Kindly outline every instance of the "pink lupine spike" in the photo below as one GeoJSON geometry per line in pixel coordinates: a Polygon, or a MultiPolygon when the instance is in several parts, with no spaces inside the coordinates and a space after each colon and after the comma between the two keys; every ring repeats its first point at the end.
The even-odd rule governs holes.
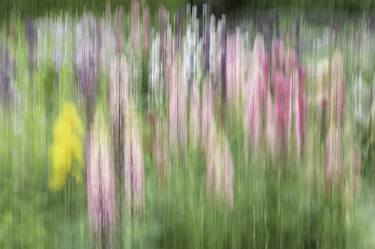
{"type": "Polygon", "coordinates": [[[332,72],[331,79],[332,83],[331,98],[331,116],[332,114],[331,120],[336,124],[340,125],[343,123],[345,108],[345,81],[344,77],[343,64],[341,52],[338,49],[334,54],[332,60],[332,72]]]}
{"type": "Polygon", "coordinates": [[[131,43],[133,50],[137,51],[139,40],[139,27],[140,5],[139,0],[132,0],[131,3],[131,43]]]}
{"type": "Polygon", "coordinates": [[[233,161],[231,153],[229,146],[228,141],[225,136],[218,131],[213,123],[210,130],[209,141],[208,145],[206,149],[206,189],[208,197],[210,198],[213,191],[214,191],[218,200],[224,199],[230,208],[233,208],[234,204],[233,185],[233,161]]]}
{"type": "Polygon", "coordinates": [[[283,44],[282,40],[281,40],[278,39],[273,42],[272,55],[273,58],[272,63],[273,61],[272,65],[275,70],[281,70],[282,66],[283,68],[284,61],[283,63],[284,51],[283,44]]]}
{"type": "Polygon", "coordinates": [[[299,155],[301,155],[305,141],[306,120],[306,116],[307,110],[304,92],[304,75],[301,67],[299,65],[298,67],[298,79],[296,92],[295,96],[296,100],[295,113],[296,130],[297,150],[299,155]]]}
{"type": "Polygon", "coordinates": [[[87,146],[87,176],[88,206],[91,229],[95,234],[104,233],[110,236],[113,233],[115,221],[115,203],[113,167],[110,149],[109,134],[108,132],[102,123],[103,121],[101,116],[97,113],[92,128],[88,133],[87,146]]]}
{"type": "Polygon", "coordinates": [[[329,108],[329,104],[328,102],[330,89],[329,70],[329,64],[328,60],[325,59],[321,61],[318,64],[316,72],[316,76],[318,85],[318,110],[320,126],[320,132],[322,136],[323,140],[326,134],[328,119],[329,108]]]}
{"type": "Polygon", "coordinates": [[[233,160],[232,156],[227,139],[223,137],[224,141],[223,139],[224,146],[223,151],[225,166],[225,177],[224,175],[225,181],[225,193],[227,202],[229,206],[229,207],[233,208],[234,206],[234,202],[233,183],[233,160]]]}
{"type": "Polygon", "coordinates": [[[178,84],[179,74],[179,66],[178,57],[175,57],[171,64],[171,68],[169,73],[168,82],[169,91],[168,92],[169,116],[169,122],[171,138],[171,141],[174,145],[183,143],[186,138],[187,129],[186,112],[186,105],[187,93],[186,88],[183,84],[178,84]]]}
{"type": "Polygon", "coordinates": [[[268,147],[270,151],[273,155],[274,152],[275,146],[275,120],[274,109],[274,105],[271,98],[271,95],[268,95],[267,98],[267,113],[266,126],[267,132],[267,141],[268,147]]]}
{"type": "Polygon", "coordinates": [[[249,77],[248,97],[246,101],[244,120],[245,124],[244,125],[247,136],[249,138],[252,145],[253,149],[257,149],[260,143],[262,123],[265,118],[263,116],[266,109],[266,105],[268,92],[268,72],[269,68],[265,51],[263,37],[258,35],[254,42],[253,56],[252,69],[251,73],[249,77]]]}
{"type": "Polygon", "coordinates": [[[124,16],[124,8],[121,6],[116,9],[115,18],[115,49],[116,53],[120,54],[122,50],[123,47],[122,42],[123,44],[122,37],[123,24],[124,16]]]}
{"type": "Polygon", "coordinates": [[[191,90],[190,103],[190,121],[189,119],[190,126],[190,135],[191,139],[193,142],[193,144],[197,145],[200,141],[200,120],[201,122],[200,115],[201,117],[200,108],[200,95],[198,85],[197,83],[193,83],[192,86],[191,90]]]}
{"type": "Polygon", "coordinates": [[[274,84],[275,100],[275,117],[276,133],[277,145],[279,149],[283,148],[287,148],[287,146],[289,139],[288,134],[290,118],[290,80],[280,72],[275,72],[273,80],[274,84]]]}
{"type": "Polygon", "coordinates": [[[214,93],[213,86],[210,80],[211,79],[207,79],[204,84],[202,93],[201,114],[201,143],[205,146],[207,146],[209,139],[210,129],[212,128],[212,124],[214,121],[214,93]]]}
{"type": "Polygon", "coordinates": [[[187,117],[186,119],[187,113],[187,90],[185,86],[184,85],[180,85],[178,89],[178,105],[177,109],[178,113],[178,139],[179,143],[183,143],[186,139],[187,127],[187,117]]]}
{"type": "Polygon", "coordinates": [[[258,83],[260,79],[260,77],[254,81],[253,86],[252,86],[249,94],[250,94],[249,102],[247,106],[247,112],[245,117],[247,117],[247,120],[245,120],[245,125],[248,129],[248,134],[247,134],[251,141],[251,143],[254,149],[258,148],[259,143],[260,139],[261,125],[261,103],[260,84],[258,83]]]}
{"type": "Polygon", "coordinates": [[[285,59],[285,63],[284,65],[285,69],[285,73],[288,75],[292,74],[294,69],[297,67],[297,60],[298,62],[297,56],[294,50],[288,49],[286,52],[285,59]]]}
{"type": "Polygon", "coordinates": [[[305,116],[306,110],[304,96],[301,94],[297,96],[297,100],[298,102],[296,106],[297,110],[296,111],[296,119],[295,117],[296,125],[296,135],[297,149],[299,156],[302,152],[302,151],[305,139],[305,116]]]}
{"type": "Polygon", "coordinates": [[[134,211],[138,211],[143,206],[144,200],[144,168],[143,153],[141,141],[140,124],[138,120],[137,114],[133,103],[126,108],[126,113],[124,116],[126,121],[125,125],[124,138],[124,147],[125,185],[125,190],[127,198],[127,206],[131,209],[133,214],[134,211]]]}
{"type": "Polygon", "coordinates": [[[326,142],[325,147],[325,154],[324,159],[325,171],[324,169],[325,182],[326,190],[328,190],[327,188],[332,184],[336,184],[336,186],[339,182],[339,178],[341,159],[340,147],[341,147],[340,131],[337,127],[331,126],[331,127],[328,133],[326,142]]]}
{"type": "Polygon", "coordinates": [[[242,38],[239,34],[239,32],[235,33],[237,34],[232,34],[228,35],[227,40],[227,55],[226,69],[227,79],[227,91],[229,103],[236,108],[239,103],[241,93],[240,90],[240,85],[241,83],[240,76],[244,74],[244,70],[245,66],[241,64],[241,60],[243,60],[244,55],[240,53],[244,53],[243,42],[242,38]]]}
{"type": "Polygon", "coordinates": [[[169,129],[172,143],[177,144],[178,138],[178,105],[177,74],[177,69],[175,64],[173,63],[171,66],[168,79],[168,93],[169,123],[169,129]]]}

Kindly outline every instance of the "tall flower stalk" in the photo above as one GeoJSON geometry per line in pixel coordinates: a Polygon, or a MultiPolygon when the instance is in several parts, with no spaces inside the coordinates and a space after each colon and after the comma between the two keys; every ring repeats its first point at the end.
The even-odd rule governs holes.
{"type": "Polygon", "coordinates": [[[341,169],[342,165],[341,154],[341,141],[342,133],[344,122],[345,100],[345,89],[343,65],[341,52],[338,49],[334,54],[332,58],[331,71],[331,83],[329,109],[330,122],[330,126],[325,145],[325,155],[324,159],[325,163],[325,184],[327,189],[330,184],[338,185],[339,183],[341,169]]]}
{"type": "Polygon", "coordinates": [[[96,239],[102,244],[112,244],[112,237],[115,227],[115,191],[114,172],[109,132],[108,128],[104,120],[104,115],[99,109],[96,114],[91,128],[88,133],[86,161],[87,165],[87,192],[89,217],[91,229],[96,239]]]}
{"type": "Polygon", "coordinates": [[[142,144],[140,127],[141,124],[138,117],[134,104],[130,102],[129,106],[126,107],[124,117],[125,126],[124,137],[124,146],[125,186],[127,205],[131,210],[132,214],[139,211],[143,207],[144,201],[144,170],[143,151],[142,144]]]}
{"type": "Polygon", "coordinates": [[[216,199],[220,201],[225,201],[230,208],[233,208],[234,204],[233,183],[233,160],[228,141],[222,132],[218,131],[216,127],[213,122],[210,132],[208,144],[206,150],[206,189],[208,198],[211,198],[213,192],[215,193],[216,199]]]}

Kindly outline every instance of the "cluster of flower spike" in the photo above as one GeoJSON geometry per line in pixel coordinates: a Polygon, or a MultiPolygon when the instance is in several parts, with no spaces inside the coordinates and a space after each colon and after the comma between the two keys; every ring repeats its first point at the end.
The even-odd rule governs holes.
{"type": "MultiPolygon", "coordinates": [[[[181,13],[172,16],[161,6],[157,14],[158,24],[152,25],[148,7],[142,9],[138,1],[132,0],[129,24],[124,10],[120,8],[113,14],[108,10],[102,18],[86,13],[76,22],[66,17],[47,21],[27,19],[26,32],[30,71],[37,70],[37,66],[51,59],[46,47],[52,47],[55,70],[58,75],[63,66],[73,62],[75,77],[81,97],[85,106],[87,126],[86,154],[88,205],[91,224],[94,232],[113,231],[117,209],[125,203],[127,210],[136,211],[141,209],[144,204],[144,161],[142,135],[141,103],[145,100],[150,123],[154,130],[152,149],[157,172],[161,179],[165,178],[169,157],[190,144],[202,148],[206,158],[206,185],[207,195],[223,201],[234,209],[233,177],[235,173],[226,122],[226,118],[233,114],[241,120],[249,153],[255,158],[265,151],[272,159],[292,154],[301,159],[305,154],[308,135],[308,127],[314,120],[307,122],[310,110],[317,107],[324,147],[324,167],[326,185],[330,186],[339,180],[342,157],[342,140],[345,123],[345,78],[342,53],[337,48],[332,58],[319,64],[317,72],[311,73],[301,62],[301,24],[299,19],[295,26],[294,47],[288,47],[290,37],[280,35],[278,18],[271,26],[277,27],[274,39],[271,32],[251,32],[245,27],[232,27],[224,16],[217,20],[204,6],[202,21],[197,18],[197,8],[188,6],[184,23],[181,13]],[[102,82],[108,82],[108,98],[103,98],[107,101],[109,125],[104,121],[106,116],[95,108],[102,82]],[[318,101],[314,103],[307,86],[310,77],[318,87],[318,101]],[[53,33],[53,43],[42,35],[48,31],[53,33]],[[123,195],[127,198],[117,198],[123,195]]],[[[72,159],[83,164],[77,140],[82,138],[82,132],[73,108],[68,104],[56,122],[51,155],[54,161],[51,187],[55,189],[62,187],[72,166],[72,159]]],[[[9,96],[11,73],[0,71],[0,87],[9,96]]],[[[13,69],[9,60],[4,59],[2,68],[13,69]]],[[[1,46],[1,53],[8,57],[8,50],[1,46]]],[[[355,170],[358,175],[359,165],[355,170]]]]}

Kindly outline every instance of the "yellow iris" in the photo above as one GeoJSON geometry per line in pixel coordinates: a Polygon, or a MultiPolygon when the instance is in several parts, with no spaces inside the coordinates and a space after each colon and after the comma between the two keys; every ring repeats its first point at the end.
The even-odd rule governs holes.
{"type": "Polygon", "coordinates": [[[53,129],[53,142],[50,148],[50,155],[52,162],[52,170],[49,181],[49,188],[54,191],[60,190],[65,185],[69,172],[73,175],[79,183],[82,179],[81,173],[83,166],[83,150],[82,146],[83,132],[83,127],[82,122],[74,106],[71,102],[66,102],[63,107],[62,111],[56,119],[53,129]]]}

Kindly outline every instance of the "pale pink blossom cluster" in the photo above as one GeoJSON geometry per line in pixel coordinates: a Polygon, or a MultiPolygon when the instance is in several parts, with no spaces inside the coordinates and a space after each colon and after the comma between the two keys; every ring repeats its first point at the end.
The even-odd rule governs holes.
{"type": "Polygon", "coordinates": [[[287,152],[289,146],[293,141],[298,156],[302,155],[306,134],[306,121],[307,105],[304,88],[305,74],[303,69],[295,53],[292,49],[284,49],[282,40],[275,40],[273,43],[271,56],[269,56],[265,48],[263,36],[258,34],[254,42],[254,47],[252,53],[252,63],[248,76],[246,86],[246,94],[244,100],[244,127],[248,141],[254,151],[261,149],[264,142],[271,152],[276,151],[279,153],[287,152]]]}
{"type": "Polygon", "coordinates": [[[88,206],[91,228],[95,234],[107,233],[108,231],[110,236],[114,230],[115,218],[115,189],[114,172],[109,131],[104,123],[103,113],[97,112],[93,121],[93,125],[90,130],[89,129],[86,147],[87,155],[86,159],[87,167],[87,188],[88,206]]]}
{"type": "Polygon", "coordinates": [[[345,86],[342,56],[340,51],[336,50],[332,57],[330,68],[331,76],[328,80],[328,82],[321,82],[329,85],[320,88],[329,92],[322,93],[322,96],[329,96],[329,101],[327,100],[324,107],[327,114],[324,118],[329,118],[323,121],[328,124],[328,133],[325,142],[324,170],[326,187],[332,183],[339,184],[340,173],[342,165],[342,151],[341,138],[343,135],[344,118],[345,104],[345,86]]]}

